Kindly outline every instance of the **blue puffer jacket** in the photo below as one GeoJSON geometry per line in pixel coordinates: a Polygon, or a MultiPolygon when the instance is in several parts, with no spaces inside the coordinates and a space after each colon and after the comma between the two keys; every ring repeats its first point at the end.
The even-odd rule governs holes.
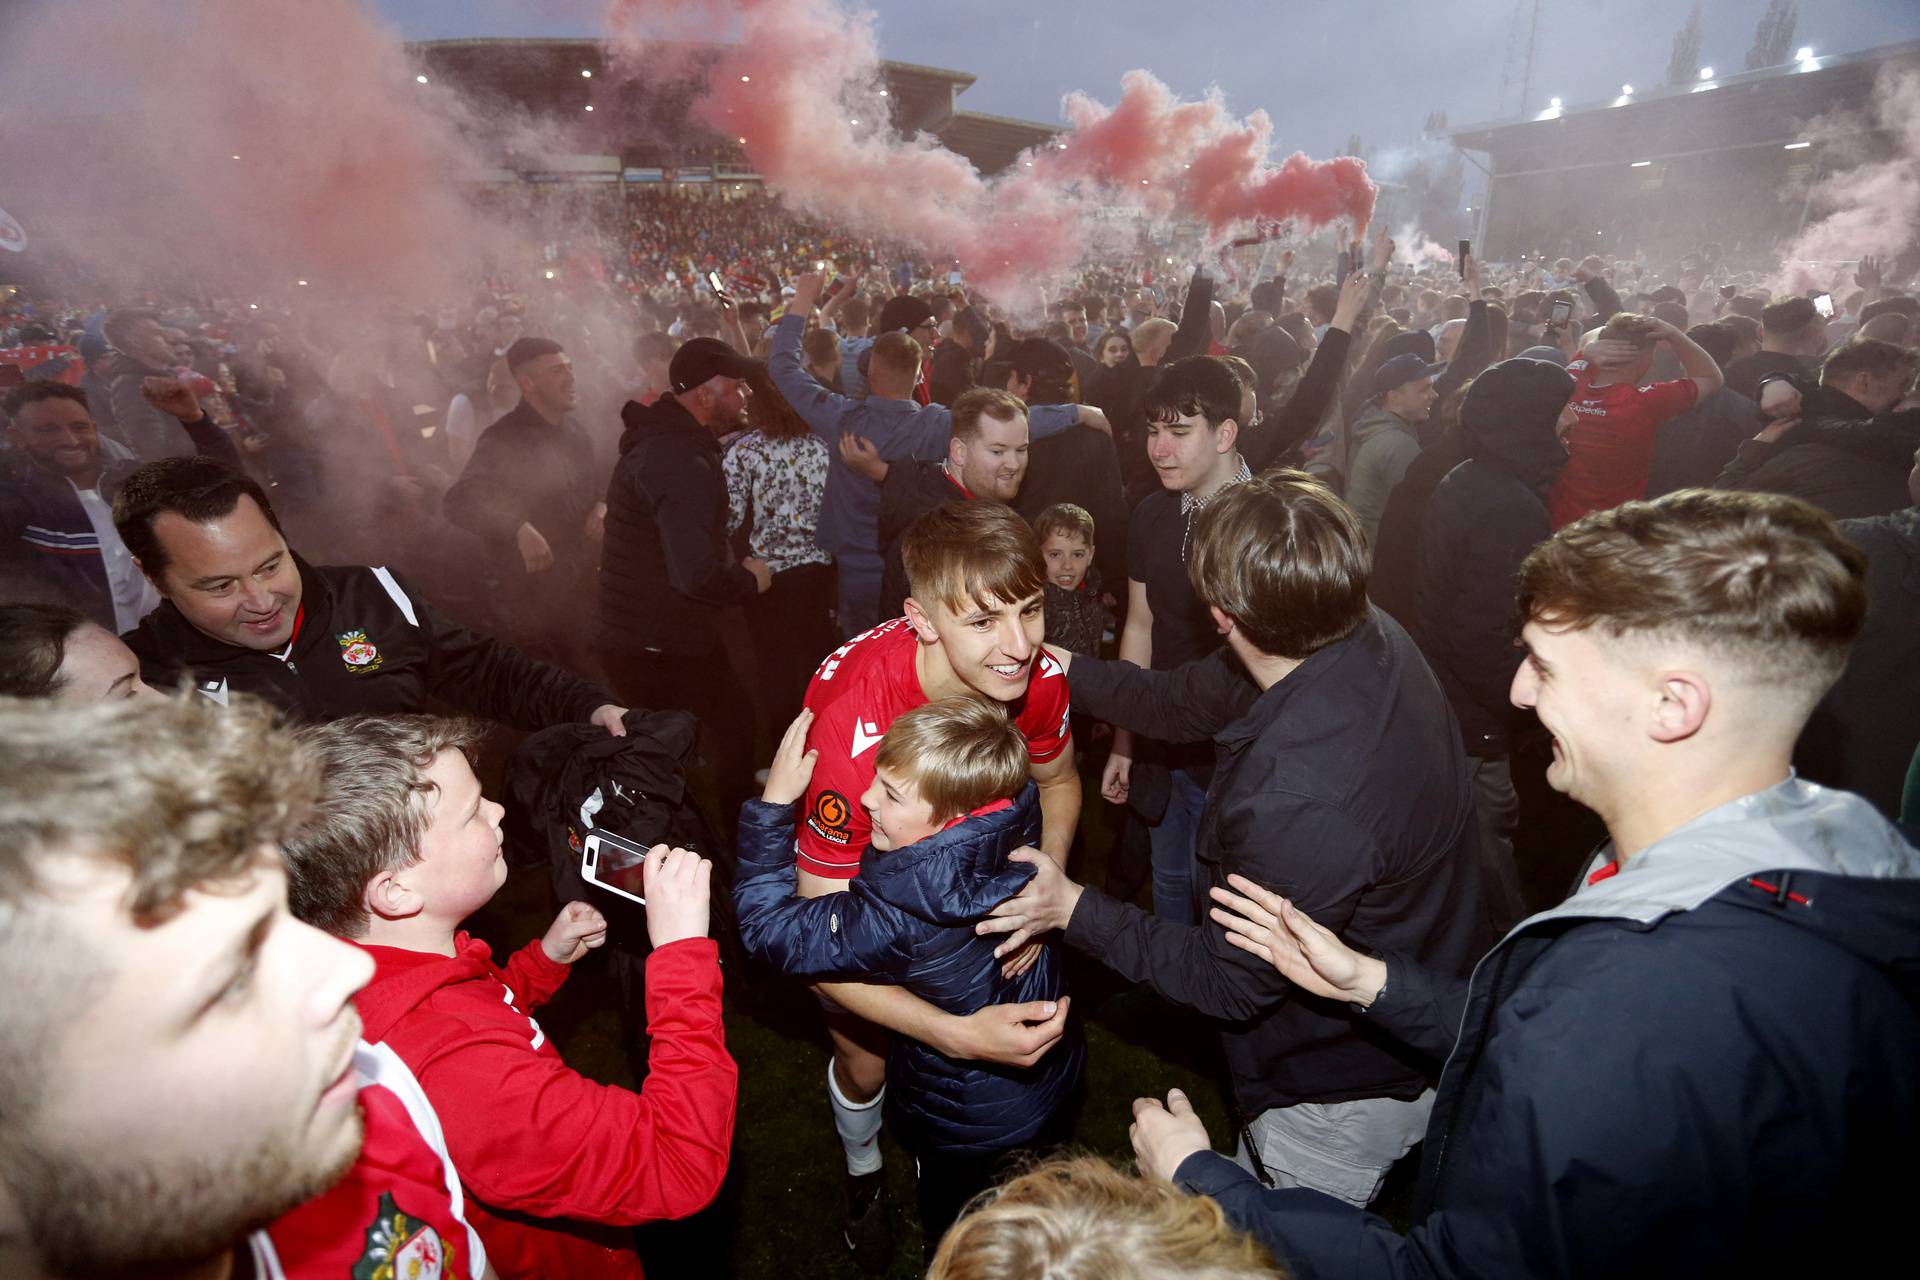
{"type": "MultiPolygon", "coordinates": [[[[868,849],[848,891],[807,900],[794,896],[794,807],[749,800],[741,811],[735,900],[742,940],[749,953],[788,977],[899,984],[946,1012],[966,1016],[988,1005],[1059,999],[1065,987],[1061,962],[1053,942],[1022,976],[1005,980],[992,953],[999,938],[976,936],[971,924],[1022,887],[1033,871],[1006,856],[1023,844],[1037,844],[1041,826],[1037,792],[1031,782],[1013,805],[974,815],[943,832],[893,853],[868,849]]],[[[1037,1138],[1077,1090],[1086,1051],[1077,1022],[1071,1022],[1062,1042],[1030,1069],[954,1060],[915,1040],[895,1036],[887,1070],[898,1135],[910,1149],[979,1154],[1014,1147],[1037,1138]]]]}

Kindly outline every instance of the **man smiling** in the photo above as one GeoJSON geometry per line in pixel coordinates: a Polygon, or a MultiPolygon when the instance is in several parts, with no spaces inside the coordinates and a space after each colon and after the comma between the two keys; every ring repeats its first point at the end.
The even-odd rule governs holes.
{"type": "Polygon", "coordinates": [[[982,499],[1013,504],[1029,465],[1028,406],[1007,392],[977,386],[960,395],[952,404],[952,433],[946,457],[936,464],[913,459],[887,464],[882,484],[879,530],[885,557],[881,594],[882,618],[899,617],[909,590],[900,548],[906,529],[925,512],[949,502],[982,499]]]}
{"type": "MultiPolygon", "coordinates": [[[[1042,650],[1044,562],[1034,533],[1012,510],[996,502],[980,500],[939,506],[916,521],[903,537],[902,554],[909,586],[906,615],[855,638],[827,657],[814,678],[805,703],[816,715],[808,742],[820,754],[799,813],[797,893],[810,898],[846,890],[872,837],[872,821],[860,802],[874,781],[878,746],[897,715],[931,700],[955,696],[983,697],[1005,708],[1026,739],[1043,818],[1042,850],[1064,864],[1079,814],[1080,794],[1069,727],[1067,682],[1059,664],[1042,650]]],[[[861,1265],[883,1269],[892,1252],[878,1141],[889,1031],[920,1041],[952,1058],[1029,1066],[1059,1042],[1065,1026],[1066,1001],[989,1006],[967,1017],[948,1014],[898,986],[838,983],[821,985],[833,1047],[828,1087],[849,1173],[848,1243],[861,1265]]],[[[1034,947],[1015,962],[1023,969],[1038,952],[1034,947]]]]}
{"type": "Polygon", "coordinates": [[[260,695],[301,719],[326,720],[356,713],[419,713],[435,698],[471,714],[532,731],[565,721],[590,720],[620,737],[625,712],[604,689],[446,619],[385,567],[307,565],[290,547],[264,491],[244,474],[208,458],[170,458],[145,465],[128,478],[115,500],[115,524],[130,553],[164,600],[127,639],[151,685],[170,689],[189,674],[202,694],[222,703],[236,690],[260,695]]]}
{"type": "Polygon", "coordinates": [[[1213,893],[1234,943],[1374,1034],[1447,1059],[1427,1133],[1409,1234],[1309,1190],[1266,1191],[1215,1154],[1184,1100],[1135,1102],[1135,1144],[1144,1169],[1214,1198],[1300,1275],[1368,1277],[1866,1274],[1883,1269],[1884,1237],[1861,1224],[1896,1221],[1909,1201],[1904,1168],[1920,1130],[1920,1016],[1912,977],[1920,943],[1920,855],[1865,800],[1796,778],[1790,758],[1807,715],[1840,673],[1865,611],[1864,558],[1816,508],[1783,496],[1685,491],[1583,517],[1530,554],[1518,576],[1526,660],[1512,682],[1512,701],[1535,710],[1554,742],[1548,783],[1601,816],[1610,836],[1567,901],[1520,924],[1466,977],[1442,975],[1372,936],[1326,921],[1244,877],[1213,893]]]}

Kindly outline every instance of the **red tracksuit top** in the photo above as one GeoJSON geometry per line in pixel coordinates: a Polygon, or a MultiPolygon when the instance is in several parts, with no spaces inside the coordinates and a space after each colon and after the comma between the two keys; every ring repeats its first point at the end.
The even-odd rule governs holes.
{"type": "Polygon", "coordinates": [[[646,1002],[651,1041],[648,1076],[639,1092],[601,1085],[569,1069],[531,1014],[558,991],[569,969],[548,959],[536,939],[500,969],[485,944],[460,932],[454,957],[381,946],[364,947],[377,963],[374,979],[355,999],[367,1040],[384,1040],[412,1070],[438,1113],[450,1156],[472,1198],[468,1212],[501,1279],[568,1276],[641,1277],[641,1267],[626,1226],[689,1215],[710,1204],[725,1177],[735,1114],[738,1069],[725,1049],[717,945],[712,939],[688,939],[660,948],[646,962],[646,1002]]]}

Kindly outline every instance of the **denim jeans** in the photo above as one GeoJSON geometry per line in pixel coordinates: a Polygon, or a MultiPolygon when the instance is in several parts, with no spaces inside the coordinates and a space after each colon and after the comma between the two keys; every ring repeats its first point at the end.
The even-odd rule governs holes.
{"type": "Polygon", "coordinates": [[[1189,771],[1178,768],[1171,770],[1171,788],[1166,810],[1160,822],[1150,828],[1153,904],[1154,915],[1177,924],[1190,925],[1197,922],[1195,845],[1206,792],[1189,771]]]}

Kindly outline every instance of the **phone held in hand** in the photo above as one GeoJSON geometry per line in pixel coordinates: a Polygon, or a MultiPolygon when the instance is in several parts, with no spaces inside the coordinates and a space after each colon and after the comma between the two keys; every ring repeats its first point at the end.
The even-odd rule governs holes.
{"type": "Polygon", "coordinates": [[[1832,319],[1835,314],[1835,310],[1830,293],[1821,292],[1814,295],[1812,300],[1816,311],[1823,319],[1832,319]]]}
{"type": "Polygon", "coordinates": [[[716,270],[709,270],[705,272],[705,281],[717,300],[726,300],[727,295],[722,278],[716,270]]]}
{"type": "Polygon", "coordinates": [[[1460,238],[1457,243],[1456,266],[1458,275],[1464,279],[1465,273],[1465,263],[1467,258],[1471,253],[1471,241],[1467,238],[1460,238]]]}
{"type": "Polygon", "coordinates": [[[1550,308],[1549,323],[1557,328],[1568,323],[1571,317],[1572,307],[1571,301],[1566,299],[1556,299],[1550,308]]]}
{"type": "Polygon", "coordinates": [[[613,833],[592,828],[585,837],[581,858],[581,872],[584,880],[644,906],[644,863],[647,852],[646,848],[613,833]]]}

